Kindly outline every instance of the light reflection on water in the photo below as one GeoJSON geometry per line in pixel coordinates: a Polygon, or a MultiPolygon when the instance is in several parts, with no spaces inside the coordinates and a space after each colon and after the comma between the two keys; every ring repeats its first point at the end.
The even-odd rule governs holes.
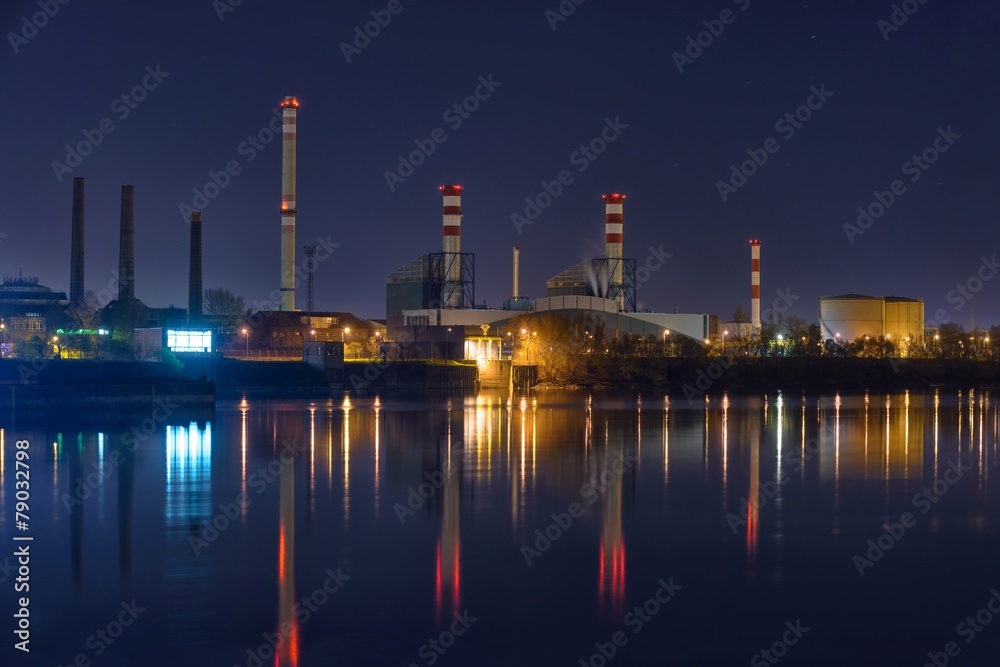
{"type": "MultiPolygon", "coordinates": [[[[280,665],[321,664],[324,650],[369,657],[377,644],[385,659],[415,661],[416,648],[467,608],[492,619],[492,629],[469,633],[466,657],[508,650],[485,637],[524,630],[525,618],[562,627],[581,652],[617,624],[659,576],[700,582],[703,604],[716,608],[721,598],[737,613],[739,590],[768,593],[775,617],[795,618],[799,606],[830,587],[846,591],[859,584],[850,557],[912,506],[911,499],[960,459],[972,468],[877,571],[917,567],[904,549],[958,559],[949,549],[997,543],[989,472],[995,471],[1000,416],[984,390],[883,395],[719,397],[693,403],[660,395],[627,396],[586,392],[488,393],[466,398],[408,400],[388,397],[345,397],[326,402],[245,400],[221,406],[213,419],[165,424],[133,453],[122,443],[131,426],[111,423],[104,429],[0,429],[0,443],[28,436],[38,461],[36,540],[53,545],[40,557],[49,577],[41,595],[64,611],[72,632],[57,632],[55,623],[40,628],[61,661],[79,651],[93,621],[133,594],[148,601],[151,621],[118,644],[124,656],[152,646],[187,646],[181,653],[243,663],[265,633],[284,632],[286,639],[269,662],[280,665]],[[339,565],[353,579],[306,623],[299,623],[296,604],[339,565]],[[548,536],[550,544],[528,568],[522,554],[573,502],[584,506],[584,515],[548,536]],[[92,471],[123,461],[72,513],[63,500],[92,471]],[[204,538],[207,525],[218,534],[196,557],[191,538],[204,538]],[[59,599],[65,581],[75,584],[73,601],[59,599]],[[592,503],[583,485],[599,485],[592,503]]],[[[5,485],[0,491],[0,526],[8,530],[12,501],[5,485]]],[[[646,651],[661,654],[670,647],[650,638],[646,651]]],[[[9,480],[11,465],[5,446],[0,469],[9,480]]],[[[670,622],[683,625],[690,611],[670,622]]]]}

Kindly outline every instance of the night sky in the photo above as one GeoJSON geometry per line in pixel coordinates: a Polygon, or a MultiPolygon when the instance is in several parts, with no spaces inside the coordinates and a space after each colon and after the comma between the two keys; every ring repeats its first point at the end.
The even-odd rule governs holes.
{"type": "MultiPolygon", "coordinates": [[[[348,63],[342,46],[389,1],[327,2],[245,0],[230,9],[224,1],[69,2],[27,41],[12,37],[39,8],[36,2],[6,0],[0,6],[3,158],[0,162],[0,271],[33,273],[55,290],[68,290],[72,177],[86,177],[87,289],[104,289],[117,265],[120,185],[136,187],[136,295],[150,306],[187,305],[188,227],[178,210],[233,160],[241,171],[204,208],[205,286],[231,288],[253,305],[266,299],[279,283],[280,136],[258,152],[242,142],[267,126],[283,95],[298,95],[298,248],[320,237],[341,244],[317,271],[316,308],[385,317],[385,276],[410,259],[441,248],[440,184],[464,185],[463,250],[477,253],[477,302],[497,307],[511,292],[511,246],[521,246],[523,293],[544,297],[546,279],[584,258],[603,254],[603,192],[626,192],[624,253],[643,266],[661,250],[672,255],[638,290],[639,308],[731,315],[738,301],[749,308],[749,238],[762,239],[763,308],[787,287],[796,298],[790,313],[815,321],[818,296],[854,292],[924,298],[928,322],[939,308],[964,326],[1000,324],[1000,279],[987,282],[971,300],[948,295],[1000,250],[996,228],[1000,99],[1000,6],[992,0],[926,0],[897,31],[885,28],[894,10],[889,0],[801,3],[736,0],[653,2],[585,1],[556,23],[559,2],[440,2],[400,0],[401,12],[348,63]],[[390,190],[384,175],[439,127],[447,138],[411,176],[390,190]],[[573,182],[519,234],[511,218],[565,169],[573,182]],[[717,185],[771,137],[779,149],[724,202],[717,185]],[[57,178],[53,165],[107,117],[115,127],[79,166],[57,178]],[[870,228],[850,239],[845,227],[898,179],[906,190],[870,228]],[[674,57],[726,9],[731,23],[680,72],[674,57]],[[950,146],[927,171],[904,172],[904,163],[933,145],[940,129],[953,132],[950,146]],[[592,163],[572,154],[601,134],[608,118],[628,126],[592,163]],[[456,128],[455,114],[443,115],[490,77],[500,85],[456,128]],[[775,123],[808,102],[813,88],[831,93],[793,133],[775,123]],[[156,86],[131,110],[119,98],[144,80],[156,86]],[[157,84],[146,68],[166,73],[157,84]]],[[[296,304],[306,306],[303,284],[296,304]]]]}

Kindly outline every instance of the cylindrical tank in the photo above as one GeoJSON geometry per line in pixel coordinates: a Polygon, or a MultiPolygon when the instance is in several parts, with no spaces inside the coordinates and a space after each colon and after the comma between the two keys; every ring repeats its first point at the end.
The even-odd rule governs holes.
{"type": "Polygon", "coordinates": [[[819,298],[821,331],[824,338],[834,340],[838,339],[843,342],[848,342],[865,336],[880,337],[884,335],[885,301],[881,298],[855,294],[819,298]]]}

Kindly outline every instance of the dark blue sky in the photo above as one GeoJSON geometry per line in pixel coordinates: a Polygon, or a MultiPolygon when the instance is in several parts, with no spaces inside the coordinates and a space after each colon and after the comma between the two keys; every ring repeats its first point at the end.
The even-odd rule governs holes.
{"type": "Polygon", "coordinates": [[[892,2],[774,3],[751,1],[622,2],[587,0],[553,30],[545,13],[560,3],[401,1],[402,11],[348,64],[340,46],[388,2],[275,2],[244,0],[221,20],[211,0],[168,2],[90,2],[72,0],[15,51],[9,34],[22,32],[22,18],[40,11],[36,2],[7,1],[0,7],[3,156],[0,165],[0,270],[33,272],[54,289],[68,290],[72,176],[87,178],[87,288],[101,290],[117,266],[120,184],[136,185],[136,295],[149,305],[186,304],[188,229],[177,209],[232,159],[242,170],[205,208],[205,285],[230,287],[252,303],[266,299],[279,282],[280,139],[267,146],[250,163],[239,145],[265,126],[284,94],[299,96],[298,246],[328,235],[340,246],[317,272],[317,307],[384,318],[384,275],[420,254],[441,249],[439,184],[465,185],[463,250],[477,252],[477,301],[497,305],[510,294],[511,246],[522,247],[522,291],[544,297],[544,279],[603,249],[603,192],[625,191],[625,254],[644,264],[654,248],[673,254],[637,293],[640,307],[731,315],[737,301],[749,306],[749,238],[762,239],[764,308],[780,287],[799,297],[791,312],[815,321],[818,296],[850,292],[903,295],[926,299],[928,321],[939,308],[964,325],[1000,323],[1000,280],[990,281],[962,305],[951,291],[981,270],[981,257],[1000,253],[996,229],[1000,95],[1000,6],[987,0],[929,0],[886,40],[876,22],[891,19],[892,2]],[[449,138],[392,193],[383,174],[440,126],[449,138]],[[574,181],[538,219],[518,233],[510,218],[564,169],[574,181]],[[716,185],[770,137],[781,148],[724,203],[716,185]],[[851,244],[843,228],[898,178],[907,188],[887,212],[851,244]],[[672,55],[728,8],[733,22],[680,73],[672,55]],[[59,183],[52,166],[107,117],[115,128],[59,183]],[[948,127],[961,136],[915,183],[902,167],[948,127]],[[608,117],[629,126],[583,173],[570,154],[600,135],[608,117]],[[443,112],[475,91],[479,76],[502,84],[455,130],[443,112]],[[807,101],[812,86],[834,93],[791,137],[775,123],[807,101]],[[125,118],[117,97],[143,82],[147,66],[169,73],[125,118]]]}

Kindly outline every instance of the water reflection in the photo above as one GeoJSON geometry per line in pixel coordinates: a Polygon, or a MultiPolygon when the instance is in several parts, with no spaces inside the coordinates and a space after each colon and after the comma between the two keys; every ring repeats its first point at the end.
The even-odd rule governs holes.
{"type": "Polygon", "coordinates": [[[279,645],[275,655],[275,667],[297,667],[299,660],[299,624],[295,612],[296,599],[295,582],[295,467],[291,463],[280,466],[279,535],[277,560],[278,564],[278,620],[275,631],[284,639],[279,645]]]}
{"type": "Polygon", "coordinates": [[[166,426],[164,431],[165,485],[163,517],[165,545],[162,570],[167,607],[173,610],[170,634],[173,640],[182,643],[197,643],[211,639],[209,612],[212,608],[212,554],[210,550],[195,559],[191,546],[192,541],[212,535],[211,530],[219,527],[212,524],[212,423],[200,425],[192,421],[188,426],[166,426]]]}
{"type": "MultiPolygon", "coordinates": [[[[349,397],[320,402],[235,402],[221,406],[214,420],[159,426],[134,453],[121,444],[131,426],[31,431],[39,463],[39,528],[56,545],[47,567],[82,598],[101,597],[101,614],[132,590],[152,597],[164,646],[203,645],[225,637],[227,647],[256,646],[264,633],[288,636],[272,662],[278,665],[310,664],[312,642],[384,623],[389,608],[393,624],[441,628],[468,606],[494,619],[520,616],[540,621],[528,602],[542,589],[554,600],[547,608],[584,622],[619,622],[645,581],[668,565],[706,562],[726,573],[727,585],[807,587],[802,562],[840,578],[833,558],[876,535],[886,516],[897,516],[959,456],[970,472],[908,537],[916,549],[934,539],[939,550],[995,535],[989,480],[996,465],[1000,417],[989,391],[943,391],[814,397],[725,395],[697,402],[590,392],[483,393],[467,399],[349,397]],[[358,575],[346,586],[348,623],[339,597],[299,627],[294,604],[315,586],[320,573],[339,562],[358,575]],[[530,568],[519,561],[518,550],[573,502],[583,503],[584,515],[530,568]],[[114,464],[114,471],[77,510],[67,514],[62,497],[94,470],[114,464]],[[219,506],[245,496],[229,528],[195,555],[190,542],[219,520],[219,506]],[[396,506],[437,473],[439,478],[402,526],[396,506]],[[296,446],[295,461],[275,467],[272,481],[262,482],[261,472],[279,460],[284,446],[296,446]],[[601,491],[590,504],[580,491],[588,481],[601,491]],[[729,531],[728,513],[740,517],[739,527],[729,531]]],[[[13,495],[0,485],[0,526],[8,527],[13,495]]],[[[91,609],[68,611],[68,622],[83,628],[92,623],[91,609]]],[[[0,446],[0,474],[11,474],[11,456],[0,446]]],[[[0,445],[23,436],[2,425],[0,445]]],[[[896,562],[906,562],[905,552],[892,552],[896,562]]],[[[233,647],[230,665],[243,654],[233,647]]]]}

